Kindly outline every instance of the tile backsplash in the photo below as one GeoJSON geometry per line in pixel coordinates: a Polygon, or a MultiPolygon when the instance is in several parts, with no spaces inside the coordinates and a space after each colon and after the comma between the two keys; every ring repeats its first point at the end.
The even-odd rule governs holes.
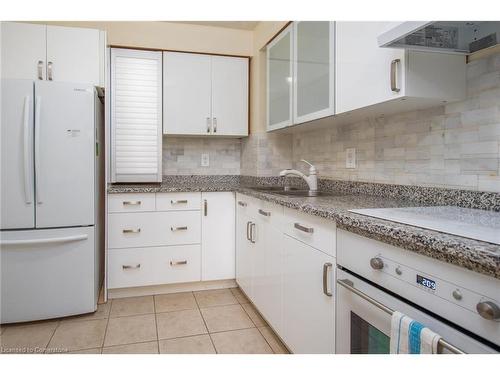
{"type": "Polygon", "coordinates": [[[440,107],[383,117],[371,118],[351,124],[339,125],[332,123],[330,127],[307,131],[304,127],[295,129],[290,133],[264,133],[254,134],[242,142],[241,175],[266,176],[277,175],[280,170],[291,167],[307,171],[307,167],[300,162],[301,158],[308,160],[317,166],[322,177],[344,180],[441,187],[500,192],[500,53],[468,64],[468,88],[467,97],[464,101],[452,103],[440,107]],[[345,156],[347,148],[356,148],[356,169],[346,169],[345,156]]]}
{"type": "Polygon", "coordinates": [[[162,161],[163,175],[240,175],[241,139],[223,138],[208,138],[176,137],[164,136],[163,139],[162,161]],[[205,167],[201,167],[201,154],[209,154],[209,166],[205,167]]]}

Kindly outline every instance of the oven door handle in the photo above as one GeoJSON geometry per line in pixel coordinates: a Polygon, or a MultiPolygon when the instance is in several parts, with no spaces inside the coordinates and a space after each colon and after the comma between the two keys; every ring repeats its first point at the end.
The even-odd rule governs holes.
{"type": "MultiPolygon", "coordinates": [[[[390,315],[394,314],[394,310],[393,310],[381,303],[359,290],[354,287],[354,283],[348,279],[337,279],[337,284],[338,284],[352,292],[368,302],[382,310],[390,315]]],[[[438,347],[445,348],[451,352],[455,354],[466,354],[466,353],[441,338],[438,343],[438,347]]]]}

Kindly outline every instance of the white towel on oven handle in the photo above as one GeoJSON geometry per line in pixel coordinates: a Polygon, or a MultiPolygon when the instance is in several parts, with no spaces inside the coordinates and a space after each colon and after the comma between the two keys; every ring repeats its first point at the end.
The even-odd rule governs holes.
{"type": "MultiPolygon", "coordinates": [[[[392,314],[391,323],[390,352],[392,354],[410,354],[410,329],[411,325],[414,320],[400,312],[396,311],[392,314]]],[[[420,332],[420,354],[438,354],[438,343],[441,337],[436,333],[425,326],[420,332]]]]}

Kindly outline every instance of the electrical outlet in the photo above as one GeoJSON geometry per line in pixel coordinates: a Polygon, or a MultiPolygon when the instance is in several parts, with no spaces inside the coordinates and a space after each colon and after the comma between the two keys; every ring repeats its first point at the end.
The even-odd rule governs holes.
{"type": "Polygon", "coordinates": [[[209,158],[209,154],[203,153],[205,154],[201,154],[201,166],[204,167],[208,167],[210,163],[209,158]]]}
{"type": "Polygon", "coordinates": [[[346,151],[346,168],[351,169],[352,169],[356,168],[356,149],[354,148],[347,148],[346,151]]]}

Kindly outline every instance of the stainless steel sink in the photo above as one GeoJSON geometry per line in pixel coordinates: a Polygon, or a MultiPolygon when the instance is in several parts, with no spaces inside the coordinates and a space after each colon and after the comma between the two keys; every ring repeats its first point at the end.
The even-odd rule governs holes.
{"type": "Polygon", "coordinates": [[[332,196],[336,194],[332,193],[318,191],[314,192],[309,190],[300,189],[289,187],[266,186],[258,187],[252,187],[252,189],[264,192],[265,193],[275,194],[284,196],[293,197],[307,197],[328,196],[332,196]]]}

